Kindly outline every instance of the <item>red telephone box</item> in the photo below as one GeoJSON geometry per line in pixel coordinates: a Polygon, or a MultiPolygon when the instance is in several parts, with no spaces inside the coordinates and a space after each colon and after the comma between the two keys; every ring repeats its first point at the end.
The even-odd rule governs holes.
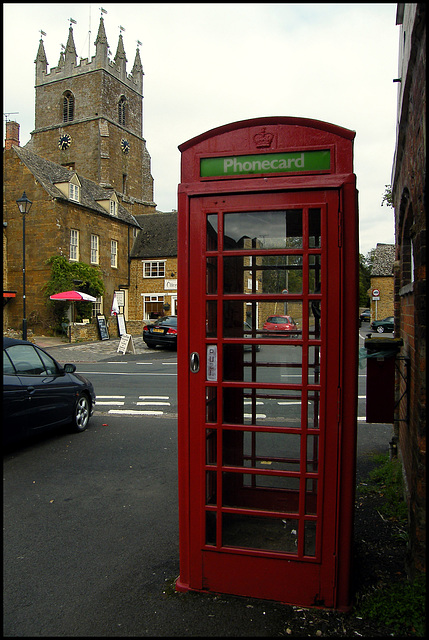
{"type": "Polygon", "coordinates": [[[275,600],[290,604],[347,609],[350,603],[349,585],[354,501],[357,385],[358,267],[357,195],[353,165],[353,132],[325,122],[293,117],[270,117],[236,122],[209,131],[181,145],[181,183],[179,187],[178,237],[179,256],[178,290],[179,506],[180,575],[175,586],[179,590],[211,591],[275,600]]]}

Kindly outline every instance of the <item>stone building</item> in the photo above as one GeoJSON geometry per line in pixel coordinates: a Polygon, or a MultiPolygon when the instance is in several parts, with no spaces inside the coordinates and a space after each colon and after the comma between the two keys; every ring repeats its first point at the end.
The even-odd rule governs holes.
{"type": "MultiPolygon", "coordinates": [[[[134,313],[138,305],[130,301],[130,253],[140,227],[136,217],[156,213],[149,155],[143,135],[143,70],[138,47],[131,72],[127,73],[123,40],[120,34],[114,59],[110,60],[103,18],[101,16],[95,46],[95,57],[78,61],[71,25],[65,50],[60,52],[57,66],[49,70],[43,40],[40,40],[35,63],[35,126],[29,142],[23,147],[19,146],[19,123],[7,122],[4,152],[3,227],[3,260],[4,300],[8,300],[4,314],[4,328],[20,329],[22,318],[22,217],[15,202],[24,192],[33,203],[26,220],[26,286],[27,316],[39,319],[42,327],[48,315],[42,289],[51,274],[45,260],[55,255],[62,255],[99,268],[106,288],[105,296],[94,306],[94,311],[109,315],[114,291],[123,290],[125,302],[123,310],[126,319],[135,320],[134,313]]],[[[131,293],[141,299],[140,293],[133,289],[131,293]]]]}
{"type": "Polygon", "coordinates": [[[138,219],[141,229],[131,252],[130,277],[130,308],[129,312],[132,317],[150,320],[161,315],[177,315],[177,212],[139,216],[138,219]]]}
{"type": "Polygon", "coordinates": [[[408,568],[411,576],[426,567],[426,497],[426,333],[427,329],[426,298],[426,204],[425,196],[426,162],[426,8],[424,3],[397,3],[396,23],[400,25],[397,120],[396,143],[392,174],[392,195],[395,212],[395,240],[396,250],[395,273],[395,337],[403,339],[404,344],[398,364],[400,369],[397,377],[398,397],[398,407],[395,424],[395,432],[402,458],[409,511],[409,547],[408,568]]]}
{"type": "Polygon", "coordinates": [[[40,42],[35,62],[35,128],[26,147],[38,155],[74,170],[106,188],[114,189],[118,197],[134,215],[154,212],[156,206],[153,200],[153,181],[150,171],[150,158],[143,135],[143,69],[138,48],[130,75],[126,70],[126,57],[121,34],[118,41],[117,49],[113,62],[108,57],[108,47],[103,18],[101,17],[95,45],[97,53],[90,59],[81,59],[78,65],[72,26],[70,26],[65,52],[61,51],[58,66],[49,70],[42,38],[40,42]]]}
{"type": "Polygon", "coordinates": [[[380,291],[379,299],[372,299],[376,296],[370,296],[371,302],[371,320],[380,320],[394,315],[394,276],[393,269],[395,258],[395,245],[377,243],[376,247],[373,253],[373,258],[371,267],[370,284],[371,291],[376,290],[380,291]]]}
{"type": "MultiPolygon", "coordinates": [[[[81,262],[98,268],[107,292],[94,308],[95,312],[109,315],[114,291],[124,289],[127,301],[129,268],[128,258],[130,250],[140,228],[139,224],[118,199],[113,190],[102,188],[96,183],[73,171],[38,156],[24,147],[13,146],[4,152],[4,187],[3,218],[7,225],[4,229],[4,288],[17,294],[7,304],[4,315],[4,328],[20,329],[23,316],[22,292],[23,242],[22,217],[15,202],[24,191],[32,203],[30,211],[26,216],[26,313],[30,327],[35,333],[45,328],[50,316],[47,309],[43,288],[49,279],[51,268],[46,262],[52,256],[63,255],[71,262],[81,262]]],[[[126,316],[128,312],[128,300],[124,308],[126,316]]]]}

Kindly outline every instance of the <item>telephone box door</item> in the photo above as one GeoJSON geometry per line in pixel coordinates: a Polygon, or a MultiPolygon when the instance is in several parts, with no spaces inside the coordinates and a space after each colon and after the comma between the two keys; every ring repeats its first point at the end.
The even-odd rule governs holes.
{"type": "Polygon", "coordinates": [[[341,252],[339,236],[339,190],[283,192],[190,197],[190,271],[193,280],[189,293],[189,356],[190,438],[193,460],[189,473],[189,587],[319,606],[335,606],[339,478],[339,420],[338,399],[341,393],[341,252]]]}

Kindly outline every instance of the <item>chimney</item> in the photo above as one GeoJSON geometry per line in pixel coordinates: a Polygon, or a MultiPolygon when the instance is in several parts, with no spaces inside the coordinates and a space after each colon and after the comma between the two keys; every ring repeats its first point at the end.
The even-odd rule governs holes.
{"type": "Polygon", "coordinates": [[[19,146],[19,130],[20,126],[17,122],[11,121],[6,121],[6,131],[5,150],[10,150],[12,145],[19,146]]]}

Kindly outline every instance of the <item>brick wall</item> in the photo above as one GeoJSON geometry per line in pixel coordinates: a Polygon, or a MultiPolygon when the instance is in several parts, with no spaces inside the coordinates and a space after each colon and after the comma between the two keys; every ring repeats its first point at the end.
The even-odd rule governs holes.
{"type": "Polygon", "coordinates": [[[404,17],[399,40],[407,46],[400,64],[399,76],[401,80],[398,112],[399,124],[393,171],[392,192],[395,211],[396,262],[395,269],[395,333],[405,341],[401,356],[407,359],[400,361],[402,375],[406,372],[405,362],[409,362],[409,377],[407,390],[401,376],[398,377],[399,395],[398,419],[395,423],[395,430],[399,441],[406,483],[409,514],[408,569],[411,576],[417,570],[425,570],[426,562],[425,532],[426,528],[426,333],[427,326],[426,305],[426,213],[425,209],[426,151],[426,33],[425,4],[403,4],[404,17]]]}
{"type": "Polygon", "coordinates": [[[16,122],[10,121],[6,123],[6,131],[5,148],[6,150],[11,149],[12,145],[19,146],[19,133],[20,125],[16,122]]]}

